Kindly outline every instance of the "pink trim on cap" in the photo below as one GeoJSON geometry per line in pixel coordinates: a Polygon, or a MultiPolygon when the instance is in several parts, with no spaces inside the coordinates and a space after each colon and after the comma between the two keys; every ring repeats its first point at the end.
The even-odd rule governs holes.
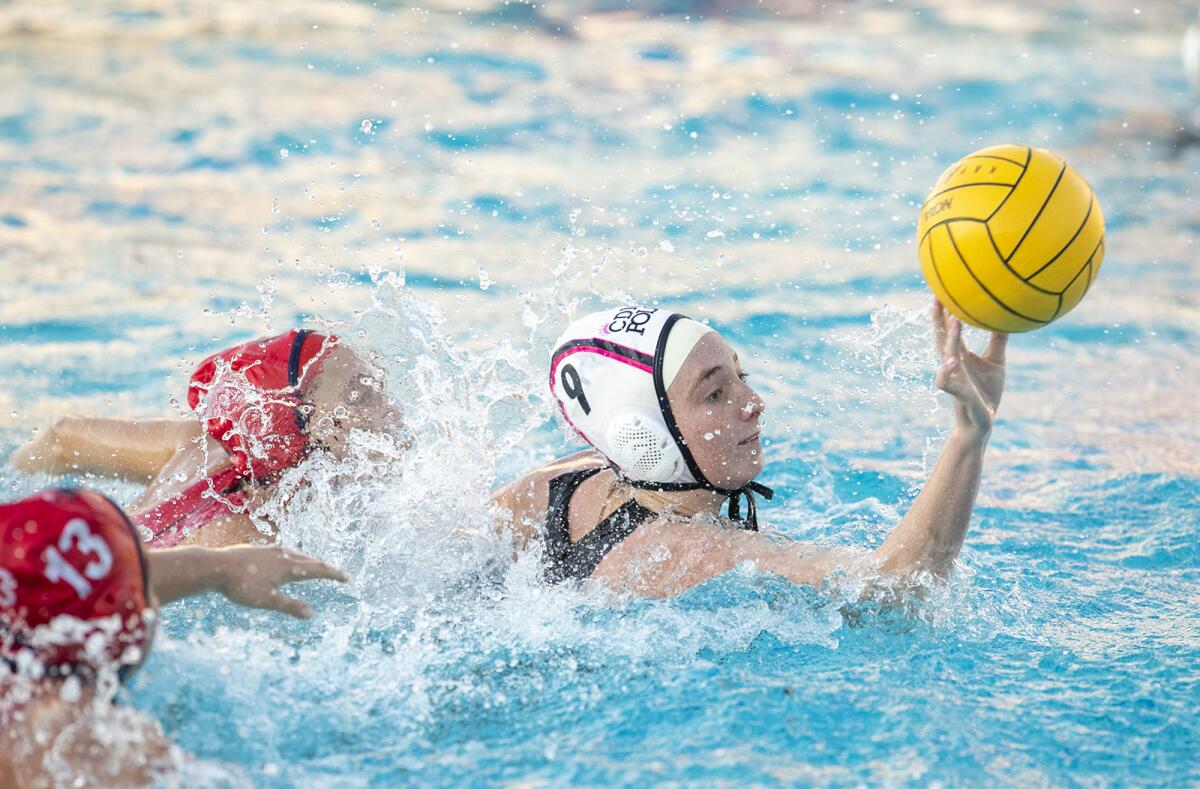
{"type": "MultiPolygon", "coordinates": [[[[570,349],[554,358],[550,375],[552,393],[558,367],[562,359],[579,352],[591,352],[629,365],[649,374],[653,373],[652,367],[634,360],[594,346],[577,346],[570,349]]],[[[632,348],[628,349],[634,352],[641,353],[632,348]]],[[[619,347],[629,347],[623,345],[619,347]]]]}

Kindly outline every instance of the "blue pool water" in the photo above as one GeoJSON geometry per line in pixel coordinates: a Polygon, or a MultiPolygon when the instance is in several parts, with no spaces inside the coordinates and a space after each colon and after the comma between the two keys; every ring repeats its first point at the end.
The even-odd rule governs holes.
{"type": "MultiPolygon", "coordinates": [[[[123,5],[78,1],[0,6],[0,441],[6,450],[58,414],[175,415],[190,365],[223,343],[321,318],[378,353],[408,411],[414,450],[387,463],[314,464],[285,512],[283,541],[342,564],[355,578],[348,587],[305,590],[319,612],[310,623],[236,610],[213,598],[169,609],[153,656],[124,696],[205,764],[196,784],[274,786],[467,785],[1189,785],[1200,781],[1200,414],[1196,408],[1200,151],[1171,145],[1195,105],[1177,57],[1188,10],[1175,3],[795,3],[774,11],[737,3],[405,4],[306,0],[277,7],[233,2],[123,5]],[[538,583],[535,556],[513,559],[487,536],[486,491],[539,460],[572,448],[549,417],[543,374],[547,349],[569,314],[615,299],[651,299],[714,322],[742,352],[768,402],[766,482],[781,492],[762,519],[796,539],[877,546],[917,492],[951,417],[932,394],[924,291],[912,242],[917,205],[942,167],[971,149],[1012,140],[1062,152],[1096,187],[1109,224],[1108,255],[1096,286],[1070,317],[1011,343],[1009,382],[970,533],[953,581],[908,613],[875,611],[846,586],[810,591],[742,569],[672,601],[629,601],[538,583]]],[[[0,488],[11,498],[46,484],[0,465],[0,488]]],[[[135,487],[88,480],[127,502],[135,487]]]]}

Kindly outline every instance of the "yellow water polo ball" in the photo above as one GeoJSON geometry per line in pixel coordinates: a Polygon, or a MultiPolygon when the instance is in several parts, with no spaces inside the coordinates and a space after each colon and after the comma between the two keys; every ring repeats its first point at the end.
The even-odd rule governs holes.
{"type": "Polygon", "coordinates": [[[1103,258],[1105,226],[1099,202],[1088,183],[1060,157],[1043,149],[1012,145],[984,148],[958,161],[941,175],[924,203],[918,221],[919,256],[925,278],[938,299],[962,321],[991,331],[1022,332],[1041,328],[1070,311],[1082,299],[1099,272],[1103,258]]]}

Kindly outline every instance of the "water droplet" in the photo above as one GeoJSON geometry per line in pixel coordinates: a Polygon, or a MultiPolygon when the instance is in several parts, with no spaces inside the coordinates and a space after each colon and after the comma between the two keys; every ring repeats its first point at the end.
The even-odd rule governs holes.
{"type": "Polygon", "coordinates": [[[288,150],[285,148],[281,148],[279,152],[280,158],[284,159],[288,158],[289,154],[288,150]]]}

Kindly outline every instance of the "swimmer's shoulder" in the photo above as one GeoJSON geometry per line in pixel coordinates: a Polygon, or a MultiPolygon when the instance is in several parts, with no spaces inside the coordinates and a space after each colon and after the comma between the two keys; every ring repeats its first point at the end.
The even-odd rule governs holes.
{"type": "Polygon", "coordinates": [[[493,504],[512,515],[512,527],[516,536],[524,541],[534,538],[544,522],[549,504],[549,492],[550,482],[563,474],[594,468],[605,468],[608,464],[604,458],[592,449],[555,460],[533,469],[497,490],[492,497],[493,504]]]}
{"type": "Polygon", "coordinates": [[[33,698],[24,703],[0,731],[0,787],[51,785],[44,770],[47,752],[78,715],[78,708],[62,699],[57,691],[49,691],[50,680],[33,689],[33,698]]]}
{"type": "Polygon", "coordinates": [[[41,696],[25,706],[19,723],[0,730],[0,751],[20,755],[15,760],[0,752],[0,787],[59,785],[64,778],[68,784],[106,786],[155,786],[159,777],[170,774],[178,763],[177,751],[166,737],[158,721],[141,711],[125,706],[118,707],[95,703],[94,689],[85,687],[82,699],[72,702],[63,701],[59,692],[41,696]],[[105,754],[111,746],[111,731],[122,732],[122,759],[97,759],[95,754],[105,754]],[[90,715],[92,726],[75,726],[84,715],[90,715]],[[69,728],[72,732],[66,743],[62,736],[69,728]],[[53,763],[54,773],[48,770],[53,763]]]}

